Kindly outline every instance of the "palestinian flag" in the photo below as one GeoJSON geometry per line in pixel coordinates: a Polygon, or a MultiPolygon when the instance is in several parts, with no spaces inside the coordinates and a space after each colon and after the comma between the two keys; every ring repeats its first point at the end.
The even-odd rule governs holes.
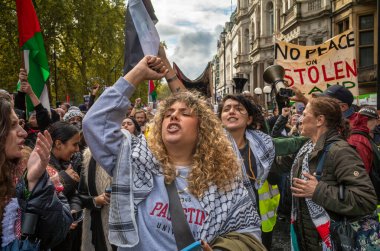
{"type": "MultiPolygon", "coordinates": [[[[39,22],[33,5],[32,0],[16,0],[16,7],[18,19],[19,41],[20,46],[23,51],[24,55],[25,67],[28,73],[28,81],[37,97],[39,98],[42,105],[50,111],[50,106],[46,82],[50,75],[47,58],[45,50],[39,22]]],[[[33,105],[28,96],[26,102],[27,114],[34,109],[33,105]]]]}
{"type": "Polygon", "coordinates": [[[149,98],[151,101],[152,102],[156,102],[157,98],[157,94],[156,89],[154,83],[154,81],[153,80],[149,80],[149,89],[148,87],[149,98]]]}
{"type": "Polygon", "coordinates": [[[159,47],[160,41],[159,35],[156,29],[155,24],[159,21],[155,15],[153,6],[150,0],[129,0],[128,3],[126,15],[125,36],[124,65],[124,75],[128,72],[146,55],[157,55],[159,47]]]}

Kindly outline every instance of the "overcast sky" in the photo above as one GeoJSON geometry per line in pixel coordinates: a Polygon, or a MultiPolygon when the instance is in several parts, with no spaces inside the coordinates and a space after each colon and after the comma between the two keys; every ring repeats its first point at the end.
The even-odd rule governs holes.
{"type": "MultiPolygon", "coordinates": [[[[159,21],[156,25],[161,41],[165,41],[168,47],[167,54],[170,61],[176,63],[187,77],[194,79],[202,73],[208,63],[216,53],[217,43],[217,39],[225,24],[229,20],[231,13],[231,0],[151,0],[155,10],[156,15],[159,21]]],[[[232,10],[236,8],[235,0],[232,0],[232,10]]]]}

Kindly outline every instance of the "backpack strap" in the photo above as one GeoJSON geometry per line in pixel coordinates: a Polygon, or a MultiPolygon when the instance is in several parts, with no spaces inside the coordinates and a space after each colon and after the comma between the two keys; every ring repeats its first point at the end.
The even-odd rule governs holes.
{"type": "Polygon", "coordinates": [[[364,136],[370,140],[371,140],[371,138],[369,134],[365,132],[361,131],[353,130],[352,132],[351,130],[351,135],[354,134],[359,134],[364,136]]]}
{"type": "MultiPolygon", "coordinates": [[[[322,172],[324,167],[324,164],[327,154],[333,143],[334,142],[330,143],[326,146],[324,147],[322,155],[318,163],[316,173],[316,178],[319,182],[322,176],[322,172]]],[[[338,198],[341,201],[343,201],[345,196],[344,194],[345,192],[344,186],[341,184],[339,185],[338,198]]]]}
{"type": "Polygon", "coordinates": [[[319,182],[320,180],[322,175],[323,167],[324,169],[324,164],[327,154],[327,153],[331,147],[332,143],[331,143],[324,147],[322,155],[320,159],[319,160],[316,170],[316,177],[319,182]]]}

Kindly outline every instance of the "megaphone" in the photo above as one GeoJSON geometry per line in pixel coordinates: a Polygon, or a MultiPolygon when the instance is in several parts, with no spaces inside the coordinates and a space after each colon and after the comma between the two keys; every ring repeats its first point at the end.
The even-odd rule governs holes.
{"type": "Polygon", "coordinates": [[[282,88],[286,88],[287,86],[284,80],[285,71],[283,67],[279,65],[273,65],[266,68],[263,74],[263,78],[265,82],[269,83],[267,84],[272,84],[275,88],[278,94],[279,93],[282,88]]]}

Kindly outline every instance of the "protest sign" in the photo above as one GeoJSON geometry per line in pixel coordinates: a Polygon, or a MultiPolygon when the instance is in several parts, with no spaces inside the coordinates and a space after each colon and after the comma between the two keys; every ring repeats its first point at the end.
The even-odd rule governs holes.
{"type": "Polygon", "coordinates": [[[320,45],[310,46],[303,46],[289,43],[282,41],[276,41],[275,46],[275,64],[281,65],[285,70],[285,79],[291,87],[294,85],[307,95],[317,92],[322,92],[331,85],[339,84],[344,86],[350,90],[354,96],[358,95],[357,65],[356,60],[354,31],[349,30],[334,37],[320,45]]]}

